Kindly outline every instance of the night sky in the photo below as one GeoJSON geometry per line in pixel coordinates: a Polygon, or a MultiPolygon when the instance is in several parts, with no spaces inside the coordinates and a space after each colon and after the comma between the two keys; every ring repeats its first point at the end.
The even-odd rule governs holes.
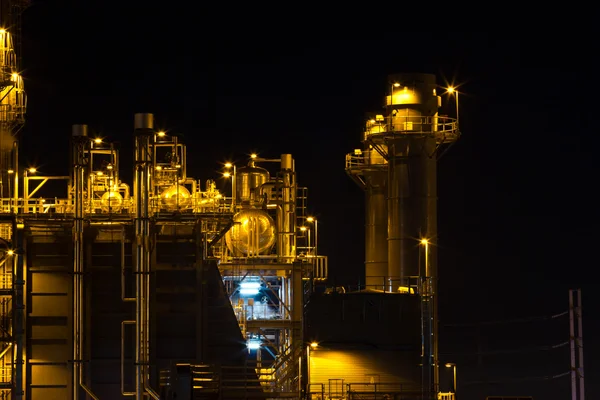
{"type": "MultiPolygon", "coordinates": [[[[158,127],[182,135],[188,146],[188,173],[202,180],[219,178],[219,169],[224,161],[244,162],[252,151],[271,159],[288,152],[294,154],[300,184],[309,188],[309,210],[319,218],[319,251],[328,256],[332,278],[341,283],[356,281],[364,268],[364,196],[344,171],[344,155],[359,147],[366,112],[379,110],[387,88],[387,73],[424,72],[437,74],[439,83],[459,83],[462,137],[438,163],[440,304],[442,331],[442,361],[459,364],[459,387],[465,399],[491,394],[534,394],[541,398],[568,398],[569,378],[534,380],[569,371],[568,348],[485,356],[479,361],[474,353],[479,342],[487,351],[529,349],[568,341],[568,318],[529,323],[487,325],[478,331],[473,327],[447,327],[448,324],[548,316],[568,310],[568,288],[583,288],[585,361],[587,398],[600,398],[600,342],[600,319],[595,311],[599,303],[595,280],[599,214],[596,194],[599,168],[593,157],[600,142],[598,126],[591,121],[597,112],[594,52],[587,51],[596,35],[469,32],[388,32],[376,40],[317,38],[306,23],[283,30],[223,23],[218,30],[209,29],[210,14],[192,23],[184,8],[117,9],[112,2],[91,1],[86,7],[39,1],[24,12],[23,69],[28,97],[28,120],[23,136],[21,159],[38,167],[41,173],[63,175],[68,172],[67,152],[71,124],[86,123],[96,133],[120,144],[123,180],[131,176],[133,113],[154,112],[158,127]],[[523,383],[507,383],[513,378],[532,378],[523,383]],[[480,380],[503,381],[485,386],[480,380]]],[[[443,113],[453,113],[451,103],[443,113]]]]}

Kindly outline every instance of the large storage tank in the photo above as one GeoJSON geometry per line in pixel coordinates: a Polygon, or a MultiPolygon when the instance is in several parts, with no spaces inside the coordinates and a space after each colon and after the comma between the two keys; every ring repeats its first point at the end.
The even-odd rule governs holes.
{"type": "Polygon", "coordinates": [[[241,211],[234,216],[234,225],[227,233],[225,237],[227,246],[231,253],[235,256],[253,256],[269,253],[276,241],[276,235],[275,224],[273,220],[266,212],[256,209],[249,209],[241,211]]]}

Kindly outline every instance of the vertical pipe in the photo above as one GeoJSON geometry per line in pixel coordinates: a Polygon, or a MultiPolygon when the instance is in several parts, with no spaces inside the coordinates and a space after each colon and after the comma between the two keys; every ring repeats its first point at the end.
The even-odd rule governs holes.
{"type": "Polygon", "coordinates": [[[578,328],[578,350],[579,354],[578,361],[579,385],[580,395],[580,400],[584,400],[585,396],[584,383],[584,374],[583,351],[583,345],[582,322],[582,311],[581,288],[577,292],[577,306],[578,328]]]}
{"type": "Polygon", "coordinates": [[[147,259],[146,255],[148,212],[148,200],[149,194],[147,185],[149,172],[150,136],[153,131],[153,114],[135,114],[134,123],[135,147],[135,163],[134,182],[135,204],[135,234],[136,240],[135,263],[136,298],[135,327],[136,346],[135,359],[135,374],[136,400],[143,400],[144,396],[146,351],[146,302],[145,275],[146,269],[145,264],[147,259]]]}
{"type": "Polygon", "coordinates": [[[281,237],[283,240],[283,254],[286,262],[290,262],[291,258],[296,255],[295,238],[296,232],[295,209],[295,201],[296,193],[295,176],[292,154],[281,154],[282,189],[282,224],[281,228],[283,233],[281,237]]]}
{"type": "Polygon", "coordinates": [[[14,141],[13,143],[14,163],[13,167],[14,183],[14,191],[13,195],[14,199],[14,213],[18,215],[18,211],[19,203],[18,205],[19,193],[19,172],[18,145],[18,141],[14,141]]]}
{"type": "Polygon", "coordinates": [[[571,387],[571,394],[572,400],[577,400],[577,378],[576,365],[575,334],[573,294],[573,290],[569,290],[569,314],[570,336],[570,353],[571,387]]]}
{"type": "Polygon", "coordinates": [[[135,224],[136,246],[136,260],[135,264],[136,282],[136,400],[143,400],[145,393],[157,400],[158,396],[150,386],[149,377],[149,341],[150,319],[149,315],[150,307],[149,301],[150,291],[150,238],[149,215],[150,187],[151,187],[150,170],[152,164],[151,151],[151,139],[154,135],[152,114],[137,113],[134,119],[135,149],[135,171],[134,178],[136,211],[135,224]]]}
{"type": "Polygon", "coordinates": [[[14,375],[15,379],[15,383],[13,397],[14,400],[21,400],[23,397],[23,361],[24,329],[24,274],[23,270],[25,255],[23,249],[23,231],[17,228],[17,222],[15,216],[12,227],[13,246],[18,249],[17,256],[13,258],[16,259],[14,282],[13,286],[15,291],[13,309],[13,332],[15,343],[14,357],[15,369],[14,375]]]}
{"type": "MultiPolygon", "coordinates": [[[[292,275],[291,297],[292,309],[292,324],[293,328],[291,333],[291,346],[292,354],[303,348],[303,336],[302,325],[304,310],[303,282],[302,277],[302,264],[298,262],[293,264],[292,275]]],[[[301,369],[299,364],[299,368],[296,375],[300,373],[301,369]]],[[[299,379],[299,384],[301,384],[302,379],[299,379]]]]}
{"type": "Polygon", "coordinates": [[[84,158],[85,144],[87,140],[87,127],[84,125],[74,125],[72,129],[73,162],[74,200],[73,249],[73,334],[72,339],[73,343],[72,396],[72,400],[78,400],[80,397],[80,391],[82,352],[82,328],[83,324],[82,301],[83,246],[83,207],[84,193],[83,189],[84,185],[84,158]]]}

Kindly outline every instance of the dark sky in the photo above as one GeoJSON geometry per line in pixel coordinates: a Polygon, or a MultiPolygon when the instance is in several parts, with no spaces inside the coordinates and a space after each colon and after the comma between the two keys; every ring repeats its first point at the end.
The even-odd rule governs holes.
{"type": "MultiPolygon", "coordinates": [[[[600,304],[595,289],[598,212],[596,190],[599,168],[594,159],[599,140],[597,124],[591,122],[597,113],[594,32],[564,34],[540,31],[520,33],[476,32],[382,32],[377,40],[358,40],[359,31],[337,36],[315,35],[308,22],[284,29],[261,24],[216,23],[212,30],[209,14],[195,21],[189,8],[118,9],[114,2],[87,2],[87,6],[39,1],[25,12],[23,73],[30,101],[21,157],[51,174],[65,174],[70,124],[87,123],[95,132],[121,143],[123,177],[130,176],[133,117],[134,112],[153,112],[160,127],[183,134],[188,147],[190,174],[203,180],[217,178],[220,163],[229,159],[243,162],[251,151],[273,159],[288,151],[295,156],[299,182],[309,188],[309,209],[319,217],[319,249],[328,256],[332,276],[343,283],[359,276],[363,263],[363,193],[344,173],[344,156],[360,145],[364,112],[378,110],[387,87],[386,74],[400,72],[436,73],[441,84],[446,80],[460,85],[462,139],[439,161],[439,232],[440,306],[442,324],[552,315],[567,310],[568,288],[583,288],[588,398],[600,397],[599,347],[600,319],[594,311],[600,304]]],[[[548,325],[502,324],[478,336],[486,338],[490,350],[532,347],[568,341],[568,319],[548,325]]],[[[567,348],[553,352],[525,353],[503,359],[485,358],[485,366],[499,365],[505,377],[521,365],[518,377],[535,377],[565,372],[569,369],[567,348]]],[[[476,340],[472,328],[448,328],[441,353],[474,352],[476,340]]],[[[512,383],[485,387],[487,392],[537,391],[541,387],[564,391],[568,378],[559,381],[533,381],[517,388],[512,383]]],[[[460,377],[465,383],[479,379],[473,357],[447,355],[464,364],[460,377]]]]}

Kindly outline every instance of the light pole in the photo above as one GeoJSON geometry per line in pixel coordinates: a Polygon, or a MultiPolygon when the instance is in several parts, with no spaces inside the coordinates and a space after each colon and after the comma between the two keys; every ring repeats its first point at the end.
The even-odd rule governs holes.
{"type": "Polygon", "coordinates": [[[310,228],[309,228],[305,226],[301,226],[299,229],[303,232],[306,232],[307,237],[306,256],[308,257],[312,256],[310,254],[311,243],[310,232],[310,228]]]}
{"type": "Polygon", "coordinates": [[[24,171],[24,188],[23,190],[24,194],[23,198],[24,208],[24,213],[28,213],[28,204],[30,195],[29,194],[29,181],[28,174],[35,174],[38,170],[34,167],[30,167],[24,171]]]}
{"type": "Polygon", "coordinates": [[[457,367],[455,363],[447,363],[444,365],[448,368],[452,368],[453,370],[453,392],[455,395],[455,400],[456,400],[457,394],[456,396],[457,390],[457,367]]]}
{"type": "Polygon", "coordinates": [[[236,194],[236,166],[233,164],[228,162],[224,165],[227,170],[231,169],[232,168],[233,170],[233,174],[228,171],[227,171],[222,175],[227,178],[231,177],[232,189],[232,201],[231,208],[233,212],[235,210],[236,194]]]}
{"type": "Polygon", "coordinates": [[[456,113],[456,128],[458,128],[459,122],[459,93],[453,86],[447,88],[447,93],[449,94],[453,94],[455,95],[456,113]]]}
{"type": "Polygon", "coordinates": [[[310,216],[306,218],[306,221],[314,224],[314,256],[318,256],[318,220],[315,218],[310,216]]]}
{"type": "Polygon", "coordinates": [[[424,246],[425,256],[425,267],[424,276],[425,278],[429,277],[429,243],[428,239],[425,238],[421,239],[420,244],[424,246]]]}

